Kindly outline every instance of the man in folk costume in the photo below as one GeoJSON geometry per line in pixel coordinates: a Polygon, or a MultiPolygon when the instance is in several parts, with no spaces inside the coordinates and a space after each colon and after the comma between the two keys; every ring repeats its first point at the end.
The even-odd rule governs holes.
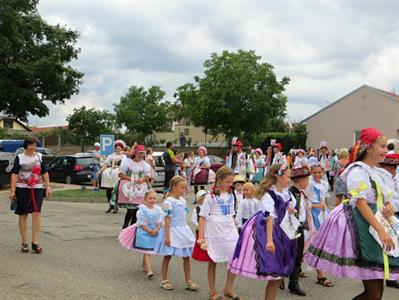
{"type": "Polygon", "coordinates": [[[227,154],[226,161],[225,165],[230,168],[233,169],[234,173],[246,177],[246,155],[243,151],[242,149],[242,145],[241,141],[239,141],[237,137],[234,137],[232,141],[232,147],[231,151],[227,154]]]}
{"type": "Polygon", "coordinates": [[[330,156],[328,153],[328,143],[324,141],[321,141],[320,144],[320,149],[321,153],[319,157],[319,161],[323,169],[324,173],[323,180],[330,182],[328,176],[330,169],[330,156]]]}
{"type": "MultiPolygon", "coordinates": [[[[392,153],[388,152],[385,157],[384,161],[380,163],[380,167],[381,167],[388,172],[387,174],[388,178],[392,178],[391,184],[393,188],[394,195],[393,196],[392,203],[395,211],[395,215],[399,218],[399,175],[396,171],[397,167],[399,164],[399,154],[392,153]]],[[[399,289],[399,281],[395,280],[386,280],[386,286],[395,288],[399,289]]]]}

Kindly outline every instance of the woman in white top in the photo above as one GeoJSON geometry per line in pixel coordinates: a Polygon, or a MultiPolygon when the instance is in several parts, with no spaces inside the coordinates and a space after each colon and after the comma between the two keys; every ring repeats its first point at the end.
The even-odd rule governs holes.
{"type": "Polygon", "coordinates": [[[23,143],[24,152],[16,156],[11,174],[10,191],[9,197],[14,205],[15,213],[19,215],[19,227],[22,241],[21,252],[29,252],[27,230],[27,224],[28,214],[32,214],[32,251],[36,253],[41,253],[43,248],[39,246],[39,239],[41,220],[41,209],[44,193],[44,189],[43,180],[46,188],[46,196],[50,197],[52,193],[51,190],[49,176],[46,168],[43,162],[41,153],[36,152],[36,146],[37,140],[32,137],[27,137],[23,143]]]}
{"type": "Polygon", "coordinates": [[[195,158],[193,168],[193,177],[194,193],[196,194],[198,191],[198,187],[199,185],[201,189],[205,189],[204,187],[208,182],[209,171],[211,164],[208,156],[207,155],[207,151],[206,147],[202,146],[198,148],[198,156],[195,158]]]}

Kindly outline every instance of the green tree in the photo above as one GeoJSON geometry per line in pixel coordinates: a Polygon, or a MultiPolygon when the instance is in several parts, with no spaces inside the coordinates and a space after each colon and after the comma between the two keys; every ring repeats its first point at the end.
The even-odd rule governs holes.
{"type": "Polygon", "coordinates": [[[169,102],[163,100],[166,93],[157,86],[153,86],[146,90],[143,87],[131,86],[125,96],[122,96],[119,103],[114,104],[114,108],[116,117],[116,123],[120,126],[125,126],[131,135],[143,142],[146,136],[151,135],[153,132],[162,130],[168,127],[169,123],[173,120],[171,112],[171,107],[169,102]]]}
{"type": "Polygon", "coordinates": [[[284,77],[279,81],[273,70],[273,65],[261,62],[261,57],[256,55],[254,51],[239,50],[235,52],[223,51],[221,55],[213,53],[210,59],[204,62],[204,77],[194,76],[194,83],[188,83],[178,88],[175,94],[176,101],[176,113],[178,117],[187,116],[195,126],[202,127],[204,131],[213,135],[223,133],[229,139],[233,136],[238,136],[245,139],[247,135],[259,133],[269,126],[269,119],[281,119],[285,117],[287,97],[284,95],[285,87],[289,82],[288,78],[284,77]]]}
{"type": "Polygon", "coordinates": [[[84,152],[84,145],[87,143],[92,143],[98,139],[101,134],[111,133],[113,131],[114,117],[112,114],[107,111],[103,110],[104,111],[93,109],[95,108],[88,109],[84,106],[80,107],[82,108],[77,109],[75,108],[72,114],[68,115],[66,119],[69,124],[69,128],[76,136],[80,138],[81,146],[81,151],[84,152]]]}
{"type": "Polygon", "coordinates": [[[76,59],[79,51],[75,46],[78,37],[78,33],[60,25],[52,26],[42,19],[36,8],[38,0],[1,0],[0,5],[0,112],[26,121],[29,114],[43,117],[49,114],[48,103],[63,103],[74,94],[78,93],[78,86],[81,82],[82,74],[67,64],[72,60],[76,59]]]}

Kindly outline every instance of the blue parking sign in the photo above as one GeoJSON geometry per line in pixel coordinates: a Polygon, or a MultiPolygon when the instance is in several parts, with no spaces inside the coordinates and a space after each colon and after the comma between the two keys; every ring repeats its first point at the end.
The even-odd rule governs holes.
{"type": "Polygon", "coordinates": [[[113,153],[114,149],[113,150],[114,142],[114,135],[108,134],[102,134],[104,135],[100,135],[100,139],[101,149],[100,151],[101,155],[107,156],[113,153]]]}

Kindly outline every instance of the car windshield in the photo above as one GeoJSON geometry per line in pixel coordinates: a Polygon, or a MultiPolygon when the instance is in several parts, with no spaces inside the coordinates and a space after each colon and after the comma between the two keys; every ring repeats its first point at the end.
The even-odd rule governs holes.
{"type": "Polygon", "coordinates": [[[88,157],[84,158],[76,158],[76,164],[79,165],[85,165],[87,166],[92,164],[95,163],[93,159],[94,158],[88,157]]]}

